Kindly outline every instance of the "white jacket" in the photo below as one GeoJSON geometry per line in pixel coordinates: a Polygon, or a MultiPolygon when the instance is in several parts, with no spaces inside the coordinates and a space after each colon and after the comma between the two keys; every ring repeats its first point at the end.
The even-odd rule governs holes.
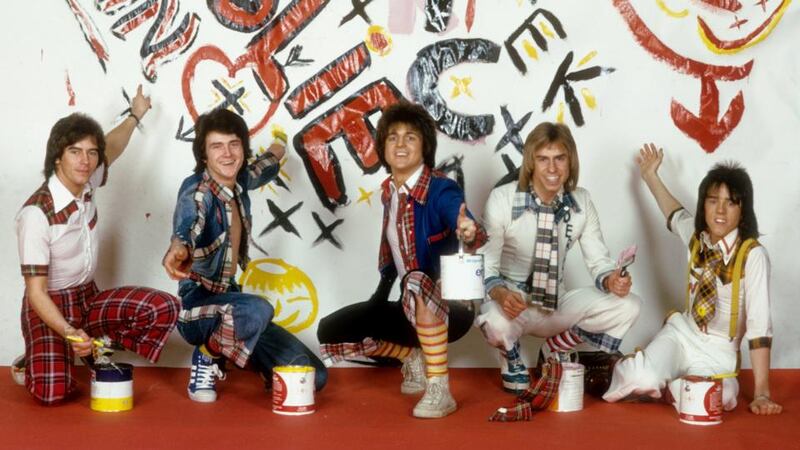
{"type": "MultiPolygon", "coordinates": [[[[511,183],[493,189],[488,200],[484,213],[484,224],[489,236],[489,241],[477,251],[484,256],[485,272],[484,277],[487,294],[492,289],[506,280],[521,287],[525,284],[532,270],[533,254],[537,228],[537,215],[530,209],[525,210],[521,215],[512,221],[512,210],[517,189],[517,183],[511,183]]],[[[611,259],[601,231],[598,216],[589,194],[585,189],[579,187],[570,193],[578,207],[570,209],[558,225],[559,255],[559,298],[566,292],[563,269],[568,251],[576,241],[580,244],[585,263],[598,289],[606,292],[602,285],[603,281],[616,267],[615,261],[611,259]]]]}

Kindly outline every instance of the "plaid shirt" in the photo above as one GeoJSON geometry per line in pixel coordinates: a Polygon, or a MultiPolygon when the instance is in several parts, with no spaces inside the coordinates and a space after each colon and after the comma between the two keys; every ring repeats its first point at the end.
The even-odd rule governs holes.
{"type": "MultiPolygon", "coordinates": [[[[423,167],[423,171],[406,198],[407,205],[398,205],[398,209],[403,211],[399,221],[390,218],[391,176],[382,183],[383,222],[379,258],[379,270],[386,276],[394,276],[397,272],[386,235],[387,227],[394,223],[401,243],[401,251],[406,271],[421,270],[436,280],[439,278],[439,255],[457,252],[458,242],[454,232],[460,207],[464,200],[464,194],[455,182],[439,172],[433,172],[429,167],[423,167]]],[[[465,247],[471,250],[477,249],[487,241],[486,230],[476,221],[477,232],[474,241],[465,247]]],[[[471,213],[467,212],[468,217],[473,218],[471,213]]]]}
{"type": "Polygon", "coordinates": [[[250,201],[248,191],[261,187],[276,177],[279,170],[279,160],[271,153],[267,152],[260,155],[239,173],[234,190],[229,189],[216,182],[207,171],[187,177],[179,190],[178,199],[173,219],[173,240],[181,243],[189,248],[193,259],[190,278],[200,283],[211,292],[218,293],[227,292],[237,271],[233,264],[234,251],[238,251],[239,266],[244,270],[249,262],[248,251],[248,239],[251,227],[250,201]],[[241,217],[242,229],[240,249],[233,249],[228,231],[231,223],[234,204],[238,205],[238,213],[241,217]]]}

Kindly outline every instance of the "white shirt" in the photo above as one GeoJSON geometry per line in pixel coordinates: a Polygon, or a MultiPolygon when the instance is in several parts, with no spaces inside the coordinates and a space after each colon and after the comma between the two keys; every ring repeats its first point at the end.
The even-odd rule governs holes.
{"type": "MultiPolygon", "coordinates": [[[[405,266],[400,249],[400,240],[404,237],[398,236],[397,229],[397,216],[399,205],[399,195],[402,193],[408,195],[416,184],[423,171],[423,165],[420,166],[406,181],[403,186],[398,189],[393,181],[389,183],[391,194],[389,216],[389,220],[387,224],[386,236],[397,272],[398,278],[402,279],[406,272],[405,266]]],[[[403,207],[414,207],[409,203],[403,207]]]]}
{"type": "MultiPolygon", "coordinates": [[[[524,284],[532,271],[534,250],[537,232],[537,215],[528,209],[515,219],[511,218],[517,188],[516,183],[509,183],[492,190],[486,205],[483,222],[489,237],[488,242],[477,251],[484,255],[485,275],[485,282],[487,293],[505,280],[518,285],[524,284]]],[[[580,245],[584,261],[597,287],[602,289],[602,280],[615,269],[615,262],[611,259],[600,228],[598,215],[587,191],[579,187],[570,193],[578,206],[578,210],[570,209],[569,216],[560,221],[558,225],[559,259],[558,263],[559,297],[567,292],[564,281],[564,268],[567,253],[577,241],[580,245]]]]}
{"type": "Polygon", "coordinates": [[[35,205],[24,206],[16,216],[16,229],[20,262],[24,274],[30,275],[32,270],[38,275],[46,275],[48,279],[48,290],[57,290],[80,285],[92,280],[97,267],[98,248],[97,221],[97,212],[94,197],[95,191],[103,182],[106,169],[102,164],[95,171],[79,196],[75,198],[54,173],[46,183],[53,201],[53,216],[49,220],[43,209],[35,205]]]}
{"type": "MultiPolygon", "coordinates": [[[[744,265],[744,278],[740,281],[739,302],[739,316],[735,344],[737,349],[741,339],[751,340],[762,337],[772,337],[772,330],[770,312],[769,281],[770,264],[766,250],[763,246],[751,248],[744,265]]],[[[716,306],[716,313],[707,326],[708,334],[729,338],[732,290],[733,282],[724,285],[717,276],[716,283],[718,299],[716,306]]],[[[669,228],[681,238],[688,247],[691,238],[695,232],[694,217],[684,209],[674,213],[669,228]]],[[[724,264],[728,264],[739,248],[737,228],[713,245],[722,253],[724,264]]],[[[693,276],[689,279],[690,293],[690,306],[694,301],[698,280],[693,276]]],[[[704,231],[701,238],[709,245],[708,235],[704,231]]],[[[692,268],[699,275],[703,268],[692,268]]],[[[686,311],[692,322],[691,311],[686,311]]]]}

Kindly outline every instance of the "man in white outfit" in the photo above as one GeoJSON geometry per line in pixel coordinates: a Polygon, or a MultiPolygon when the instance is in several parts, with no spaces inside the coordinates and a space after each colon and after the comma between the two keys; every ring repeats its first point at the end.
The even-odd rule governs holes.
{"type": "Polygon", "coordinates": [[[490,344],[500,349],[503,386],[505,390],[518,393],[530,386],[530,376],[521,355],[519,340],[523,334],[547,339],[542,347],[543,356],[555,355],[562,361],[572,348],[583,342],[609,353],[616,352],[624,335],[638,316],[641,300],[630,292],[632,281],[630,275],[622,275],[604,243],[597,213],[587,190],[577,187],[579,164],[576,145],[566,125],[545,122],[540,124],[528,135],[518,183],[501,186],[492,190],[485,209],[484,221],[489,237],[489,242],[478,251],[485,256],[485,283],[487,296],[476,321],[490,344]],[[595,286],[569,290],[565,287],[563,270],[567,253],[577,241],[580,245],[586,266],[595,282],[595,286]]]}
{"type": "Polygon", "coordinates": [[[689,250],[687,307],[684,313],[671,312],[662,328],[646,348],[622,360],[615,366],[611,385],[603,398],[610,402],[640,397],[661,398],[663,389],[668,386],[671,397],[668,401],[678,408],[674,399],[679,399],[681,377],[687,375],[722,378],[724,410],[730,410],[736,407],[739,387],[735,376],[738,370],[740,344],[743,339],[748,342],[754,378],[754,398],[748,408],[755,414],[779,414],[783,407],[770,398],[769,382],[770,352],[772,337],[769,290],[769,260],[765,249],[755,240],[759,234],[753,206],[753,186],[745,170],[735,164],[717,164],[706,176],[699,186],[696,217],[691,215],[671,194],[656,172],[663,158],[663,150],[647,143],[640,151],[639,164],[641,174],[667,220],[668,229],[680,237],[689,250]]]}

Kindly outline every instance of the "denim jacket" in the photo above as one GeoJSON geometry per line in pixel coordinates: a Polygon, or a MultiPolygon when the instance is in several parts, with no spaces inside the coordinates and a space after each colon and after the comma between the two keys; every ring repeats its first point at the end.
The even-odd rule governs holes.
{"type": "Polygon", "coordinates": [[[233,265],[233,251],[228,232],[232,217],[234,200],[238,206],[242,224],[242,239],[238,251],[240,267],[244,270],[249,261],[248,252],[248,239],[250,235],[251,223],[250,201],[248,191],[261,187],[276,177],[280,168],[278,159],[269,151],[258,156],[255,161],[242,169],[238,174],[234,191],[216,182],[207,171],[187,177],[181,185],[173,218],[173,242],[179,242],[188,247],[192,258],[190,278],[200,283],[211,292],[218,293],[226,292],[232,284],[237,269],[233,265]]]}

